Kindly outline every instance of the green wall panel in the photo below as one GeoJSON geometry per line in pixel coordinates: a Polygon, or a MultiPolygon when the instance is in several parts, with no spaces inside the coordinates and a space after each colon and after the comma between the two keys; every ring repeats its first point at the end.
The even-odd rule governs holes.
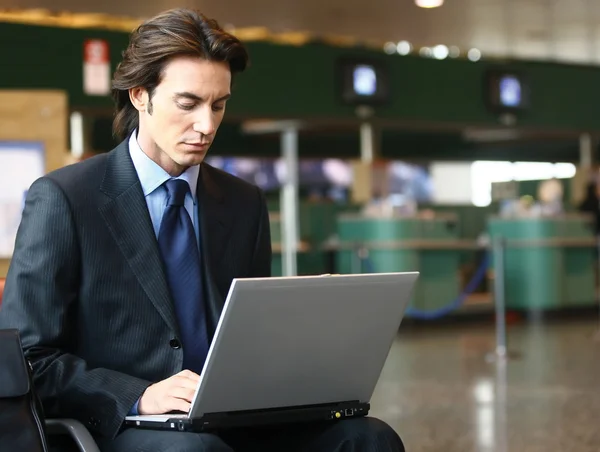
{"type": "MultiPolygon", "coordinates": [[[[483,94],[483,75],[491,66],[520,71],[526,74],[532,85],[532,110],[519,116],[519,125],[551,129],[600,129],[600,117],[598,113],[600,68],[551,63],[519,62],[492,63],[484,60],[476,63],[461,59],[440,61],[412,56],[385,55],[382,51],[333,47],[318,43],[298,47],[251,41],[248,46],[252,62],[250,70],[235,81],[234,95],[228,108],[230,115],[241,117],[295,117],[349,119],[355,116],[353,108],[341,104],[335,94],[335,60],[342,56],[369,56],[385,63],[390,67],[393,100],[390,105],[380,108],[377,113],[378,117],[396,120],[418,120],[436,124],[444,123],[489,125],[497,124],[497,117],[486,109],[483,94]]],[[[0,53],[1,57],[0,88],[59,88],[68,92],[71,105],[75,107],[111,107],[111,98],[87,96],[82,91],[82,56],[84,39],[99,38],[109,40],[113,71],[128,40],[128,33],[36,26],[0,22],[0,53]]]]}
{"type": "Polygon", "coordinates": [[[1,59],[0,88],[46,89],[51,88],[62,89],[68,92],[70,105],[93,107],[109,107],[113,104],[109,96],[86,96],[83,91],[83,42],[88,39],[105,39],[109,41],[112,65],[111,69],[113,72],[127,41],[127,34],[100,30],[65,29],[61,28],[4,23],[0,23],[0,55],[1,59]]]}

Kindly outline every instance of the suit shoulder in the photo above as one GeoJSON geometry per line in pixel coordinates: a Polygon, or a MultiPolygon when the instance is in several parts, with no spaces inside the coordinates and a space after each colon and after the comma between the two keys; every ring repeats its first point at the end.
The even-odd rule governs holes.
{"type": "Polygon", "coordinates": [[[88,187],[99,186],[104,174],[109,153],[104,153],[92,157],[77,163],[71,164],[48,173],[44,177],[52,181],[67,193],[78,192],[88,187]]]}
{"type": "Polygon", "coordinates": [[[260,192],[260,189],[256,185],[224,171],[214,167],[207,163],[203,163],[205,166],[211,177],[218,186],[222,189],[239,193],[241,192],[251,194],[251,193],[256,194],[260,192]]]}

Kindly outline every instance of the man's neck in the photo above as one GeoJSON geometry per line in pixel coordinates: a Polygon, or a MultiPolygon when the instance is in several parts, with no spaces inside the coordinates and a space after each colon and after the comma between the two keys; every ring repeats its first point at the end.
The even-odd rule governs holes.
{"type": "Polygon", "coordinates": [[[176,163],[162,150],[150,136],[149,134],[144,133],[144,128],[141,124],[137,131],[137,136],[136,138],[141,150],[152,160],[162,168],[170,175],[173,177],[179,177],[187,168],[176,163]]]}

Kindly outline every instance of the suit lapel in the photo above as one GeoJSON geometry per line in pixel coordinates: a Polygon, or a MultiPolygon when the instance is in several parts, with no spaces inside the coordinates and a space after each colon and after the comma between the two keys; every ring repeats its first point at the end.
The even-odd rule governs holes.
{"type": "Polygon", "coordinates": [[[109,155],[105,174],[100,190],[111,199],[99,209],[113,237],[130,265],[140,284],[147,295],[168,326],[178,332],[178,325],[166,278],[164,274],[162,261],[146,203],[136,171],[130,156],[126,139],[109,155]]]}
{"type": "Polygon", "coordinates": [[[206,289],[208,297],[210,314],[216,327],[225,301],[219,291],[215,282],[215,276],[220,274],[220,266],[231,225],[231,212],[227,207],[221,187],[214,181],[212,174],[215,170],[207,164],[203,163],[200,171],[197,189],[201,235],[203,267],[205,274],[206,289]]]}

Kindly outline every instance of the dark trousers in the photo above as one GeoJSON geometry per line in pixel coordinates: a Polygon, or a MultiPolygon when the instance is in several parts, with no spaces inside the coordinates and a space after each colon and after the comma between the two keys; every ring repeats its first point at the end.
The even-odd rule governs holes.
{"type": "Polygon", "coordinates": [[[274,428],[235,429],[217,434],[201,433],[187,433],[171,431],[128,429],[119,434],[114,440],[98,441],[102,452],[283,452],[404,452],[404,447],[400,438],[391,427],[378,419],[366,417],[346,420],[331,423],[303,424],[274,428]]]}

